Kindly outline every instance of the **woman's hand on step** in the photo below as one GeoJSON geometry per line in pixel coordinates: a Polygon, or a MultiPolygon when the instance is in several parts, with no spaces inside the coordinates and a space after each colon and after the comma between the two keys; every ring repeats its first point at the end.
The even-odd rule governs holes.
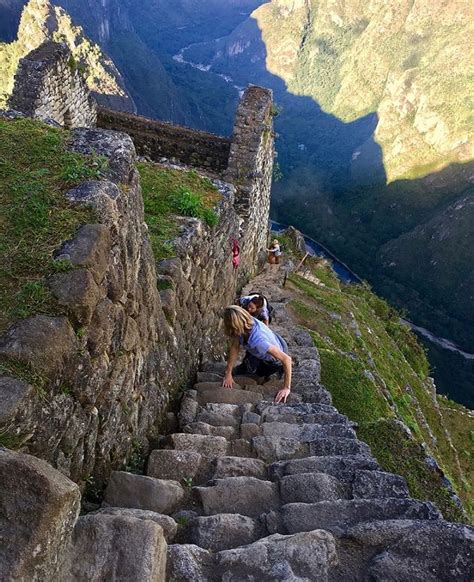
{"type": "Polygon", "coordinates": [[[286,402],[291,390],[288,388],[283,387],[282,389],[277,392],[275,399],[275,403],[286,403],[286,402]]]}
{"type": "Polygon", "coordinates": [[[225,388],[230,389],[234,388],[233,387],[234,382],[233,380],[232,373],[226,373],[224,377],[222,386],[225,388]]]}

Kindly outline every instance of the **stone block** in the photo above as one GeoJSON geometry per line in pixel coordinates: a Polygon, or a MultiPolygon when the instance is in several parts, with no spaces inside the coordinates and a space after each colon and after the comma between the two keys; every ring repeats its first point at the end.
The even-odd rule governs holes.
{"type": "Polygon", "coordinates": [[[98,582],[104,580],[127,580],[160,581],[165,579],[167,545],[162,529],[158,523],[148,519],[139,519],[127,515],[108,515],[99,513],[87,515],[79,519],[74,531],[73,541],[69,550],[67,564],[61,580],[65,582],[72,580],[98,582]]]}
{"type": "Polygon", "coordinates": [[[380,468],[374,459],[360,455],[342,456],[307,457],[307,458],[276,462],[271,465],[269,469],[271,478],[275,479],[290,475],[302,473],[321,472],[331,475],[344,482],[348,483],[352,483],[356,471],[360,469],[367,470],[376,470],[380,468]]]}
{"type": "Polygon", "coordinates": [[[319,456],[329,456],[338,455],[342,456],[351,455],[360,455],[371,456],[370,449],[367,444],[357,440],[349,438],[332,437],[328,438],[319,438],[308,443],[309,447],[310,455],[319,456]]]}
{"type": "Polygon", "coordinates": [[[195,490],[199,493],[205,515],[211,515],[221,513],[237,513],[251,517],[255,517],[280,507],[277,484],[252,477],[230,477],[223,479],[217,479],[212,486],[196,487],[195,490]]]}
{"type": "Polygon", "coordinates": [[[77,339],[73,329],[66,317],[51,317],[43,315],[37,315],[18,322],[0,339],[0,355],[32,366],[35,370],[51,376],[63,367],[71,356],[77,351],[77,339]]]}
{"type": "Polygon", "coordinates": [[[77,269],[70,272],[60,273],[56,274],[49,278],[48,284],[53,294],[60,304],[68,308],[74,315],[78,323],[86,325],[90,323],[94,309],[101,298],[102,293],[90,271],[83,269],[77,269]]]}
{"type": "Polygon", "coordinates": [[[229,582],[239,582],[245,580],[259,580],[263,581],[280,580],[298,580],[327,581],[331,570],[338,562],[337,558],[336,541],[329,532],[315,530],[315,531],[293,535],[284,535],[276,534],[240,548],[218,552],[217,561],[221,569],[225,574],[225,580],[229,582]]]}
{"type": "Polygon", "coordinates": [[[256,424],[250,423],[242,423],[240,427],[240,437],[243,439],[252,439],[252,438],[260,435],[261,431],[260,427],[256,424]]]}
{"type": "Polygon", "coordinates": [[[55,254],[55,259],[65,259],[70,261],[74,266],[87,268],[93,275],[96,283],[100,284],[102,281],[108,268],[108,262],[111,245],[111,238],[109,228],[102,224],[89,224],[80,228],[73,239],[65,242],[55,254]]]}
{"type": "Polygon", "coordinates": [[[260,479],[266,479],[267,475],[266,466],[264,462],[258,459],[227,456],[229,457],[220,457],[216,459],[215,469],[213,477],[215,479],[220,479],[228,477],[246,476],[253,477],[260,479]]]}
{"type": "Polygon", "coordinates": [[[193,544],[176,544],[168,546],[167,567],[166,578],[161,579],[170,582],[203,582],[216,579],[216,571],[214,559],[214,554],[193,544]]]}
{"type": "Polygon", "coordinates": [[[224,437],[178,433],[167,436],[169,447],[177,450],[190,451],[194,451],[204,456],[211,457],[224,456],[228,454],[229,448],[229,443],[224,437]]]}
{"type": "Polygon", "coordinates": [[[232,513],[222,513],[217,515],[198,517],[192,521],[185,534],[187,542],[212,551],[219,551],[249,544],[260,538],[263,534],[261,525],[257,520],[243,515],[232,513]]]}
{"type": "Polygon", "coordinates": [[[171,480],[165,480],[119,471],[113,471],[105,492],[105,503],[110,506],[124,507],[148,510],[158,513],[169,514],[175,511],[185,496],[185,492],[182,486],[177,481],[171,480]]]}
{"type": "Polygon", "coordinates": [[[283,522],[288,532],[293,533],[321,528],[330,531],[341,532],[358,523],[381,520],[392,520],[417,519],[426,520],[441,519],[441,515],[433,504],[409,499],[359,499],[353,500],[323,501],[315,503],[292,503],[282,506],[282,512],[283,522]]]}
{"type": "Polygon", "coordinates": [[[70,541],[72,533],[80,508],[80,494],[78,486],[43,461],[31,456],[13,452],[6,449],[0,449],[0,526],[2,545],[0,556],[0,580],[56,580],[62,567],[65,551],[70,541]]]}
{"type": "Polygon", "coordinates": [[[222,388],[219,390],[203,390],[198,393],[198,403],[202,406],[208,403],[245,404],[246,403],[255,404],[262,400],[262,394],[256,392],[237,389],[226,389],[222,388]]]}
{"type": "Polygon", "coordinates": [[[21,380],[0,374],[0,400],[1,404],[0,411],[0,427],[7,430],[11,428],[10,424],[18,414],[24,411],[29,406],[35,391],[34,387],[21,380]]]}
{"type": "Polygon", "coordinates": [[[320,501],[328,500],[349,499],[350,487],[344,484],[334,477],[323,473],[302,473],[285,477],[280,480],[280,492],[282,504],[297,502],[306,503],[314,503],[320,501]]]}
{"type": "Polygon", "coordinates": [[[352,490],[354,499],[361,498],[405,498],[409,497],[409,493],[406,481],[403,477],[394,474],[378,471],[356,470],[352,490]]]}
{"type": "Polygon", "coordinates": [[[202,455],[194,451],[157,449],[152,451],[148,459],[147,468],[147,475],[159,479],[172,480],[180,482],[184,479],[193,479],[196,475],[202,462],[202,455]]]}
{"type": "Polygon", "coordinates": [[[295,439],[280,437],[269,437],[260,436],[252,438],[252,444],[258,458],[268,463],[271,463],[279,460],[299,458],[307,456],[309,452],[308,444],[299,441],[295,439]]]}
{"type": "Polygon", "coordinates": [[[176,522],[172,517],[147,510],[129,508],[111,507],[106,507],[98,510],[95,514],[105,515],[109,515],[127,517],[144,520],[150,520],[159,525],[162,529],[167,543],[171,543],[176,535],[178,526],[176,522]]]}

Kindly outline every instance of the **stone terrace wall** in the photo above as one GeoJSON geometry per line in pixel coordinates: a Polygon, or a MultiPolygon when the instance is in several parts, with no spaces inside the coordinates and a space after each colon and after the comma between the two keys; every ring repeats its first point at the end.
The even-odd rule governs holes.
{"type": "Polygon", "coordinates": [[[272,107],[272,91],[261,87],[251,86],[245,92],[237,111],[229,159],[225,179],[237,187],[236,208],[243,222],[244,243],[242,247],[242,265],[241,272],[242,280],[255,272],[255,266],[264,261],[268,240],[268,223],[274,155],[274,141],[272,107]]]}
{"type": "Polygon", "coordinates": [[[51,119],[63,126],[70,128],[95,126],[97,114],[95,102],[92,98],[83,76],[77,68],[68,47],[64,45],[48,41],[22,59],[15,77],[14,89],[9,101],[10,108],[21,112],[28,116],[44,119],[51,119]]]}
{"type": "Polygon", "coordinates": [[[16,378],[0,376],[0,435],[12,442],[21,443],[20,450],[44,459],[77,482],[93,479],[99,483],[106,479],[111,469],[121,467],[139,445],[145,445],[157,434],[158,424],[177,389],[190,380],[201,359],[221,355],[225,348],[219,330],[219,310],[235,298],[236,281],[231,262],[230,238],[237,235],[240,221],[234,209],[234,187],[220,183],[223,198],[219,208],[220,222],[213,230],[194,219],[183,219],[182,236],[176,241],[176,257],[159,263],[157,271],[148,239],[138,174],[135,168],[135,152],[131,139],[124,134],[90,129],[78,129],[73,131],[72,148],[85,153],[95,152],[109,158],[109,180],[85,183],[66,194],[72,202],[93,204],[98,214],[97,224],[84,225],[72,240],[65,242],[55,255],[59,258],[69,259],[76,268],[72,271],[56,274],[49,281],[50,288],[67,310],[68,316],[36,316],[17,322],[0,340],[0,357],[32,366],[33,371],[47,379],[47,386],[41,391],[16,378]]]}
{"type": "Polygon", "coordinates": [[[139,155],[146,156],[155,161],[165,158],[218,173],[222,173],[227,167],[230,148],[230,139],[152,119],[100,107],[98,111],[98,127],[125,132],[131,136],[139,155]]]}

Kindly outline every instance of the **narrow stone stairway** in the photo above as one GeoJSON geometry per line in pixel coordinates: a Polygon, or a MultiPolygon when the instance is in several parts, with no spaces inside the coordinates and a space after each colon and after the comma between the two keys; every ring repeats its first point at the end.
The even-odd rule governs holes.
{"type": "MultiPolygon", "coordinates": [[[[202,366],[193,388],[184,394],[179,414],[179,431],[165,437],[148,459],[146,476],[114,471],[106,491],[104,508],[98,513],[151,519],[162,526],[167,542],[166,578],[169,582],[246,581],[412,581],[472,580],[472,528],[445,522],[434,504],[411,499],[404,478],[381,470],[366,444],[357,439],[353,424],[332,406],[330,394],[320,384],[319,357],[309,334],[294,325],[285,309],[285,291],[279,283],[279,272],[268,271],[251,285],[267,295],[275,308],[275,329],[286,338],[294,361],[293,390],[286,404],[272,403],[281,381],[271,380],[261,386],[252,378],[237,375],[232,391],[221,387],[225,363],[209,361],[202,366]]],[[[141,579],[148,579],[146,564],[141,579]]]]}

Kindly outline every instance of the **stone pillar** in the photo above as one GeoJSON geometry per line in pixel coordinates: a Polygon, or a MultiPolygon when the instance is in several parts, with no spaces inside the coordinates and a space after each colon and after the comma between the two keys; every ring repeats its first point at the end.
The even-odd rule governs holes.
{"type": "Polygon", "coordinates": [[[256,86],[251,86],[245,91],[237,111],[228,165],[226,173],[226,180],[234,184],[237,190],[235,207],[242,220],[243,237],[241,246],[242,254],[242,280],[252,274],[258,264],[264,260],[267,243],[270,199],[274,154],[274,138],[272,112],[272,94],[271,90],[256,86]]]}

